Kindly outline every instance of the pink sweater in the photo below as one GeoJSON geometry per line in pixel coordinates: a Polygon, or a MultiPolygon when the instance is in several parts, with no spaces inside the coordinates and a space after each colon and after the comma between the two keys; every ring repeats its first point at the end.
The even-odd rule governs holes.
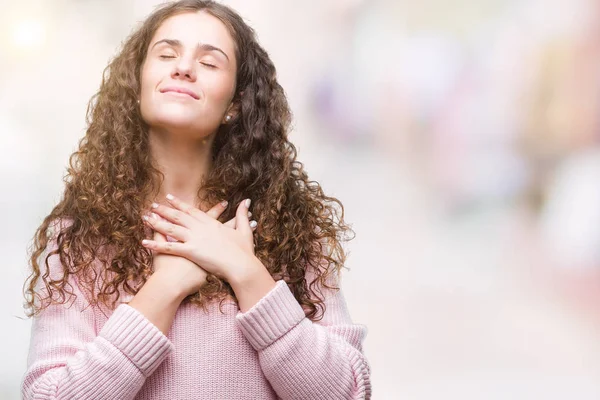
{"type": "MultiPolygon", "coordinates": [[[[64,305],[52,305],[33,319],[27,368],[21,383],[22,399],[120,399],[170,399],[367,399],[371,397],[370,368],[362,349],[362,343],[367,333],[366,326],[352,323],[342,292],[323,289],[326,308],[322,321],[314,322],[305,317],[303,309],[283,280],[277,281],[276,287],[244,314],[233,300],[223,302],[223,314],[219,311],[218,302],[209,306],[208,313],[192,305],[182,304],[177,311],[173,324],[167,336],[135,309],[126,304],[133,296],[121,296],[121,302],[113,312],[88,305],[74,279],[71,286],[78,297],[64,305]]],[[[60,277],[62,267],[57,254],[49,259],[51,276],[60,277]]]]}

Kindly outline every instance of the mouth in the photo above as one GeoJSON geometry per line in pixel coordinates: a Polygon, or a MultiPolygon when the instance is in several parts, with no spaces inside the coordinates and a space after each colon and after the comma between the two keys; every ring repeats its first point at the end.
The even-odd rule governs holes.
{"type": "Polygon", "coordinates": [[[200,99],[199,98],[199,97],[196,93],[189,89],[181,87],[167,87],[160,89],[161,94],[162,93],[168,93],[174,95],[176,95],[182,97],[190,97],[195,99],[196,100],[200,99]]]}

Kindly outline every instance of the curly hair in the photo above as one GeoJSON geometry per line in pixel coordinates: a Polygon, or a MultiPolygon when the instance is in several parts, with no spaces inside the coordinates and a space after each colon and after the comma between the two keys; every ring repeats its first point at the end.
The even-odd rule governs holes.
{"type": "MultiPolygon", "coordinates": [[[[86,113],[86,132],[77,149],[69,158],[63,196],[37,230],[28,251],[31,272],[24,285],[27,316],[35,316],[53,302],[64,304],[69,285],[69,276],[77,278],[78,286],[89,295],[90,305],[104,305],[114,309],[122,291],[134,296],[152,273],[152,252],[140,245],[141,240],[148,236],[148,229],[140,217],[158,193],[164,176],[152,158],[149,150],[148,127],[142,118],[138,104],[141,70],[150,41],[161,23],[171,16],[188,12],[205,12],[219,19],[228,29],[234,41],[238,65],[236,94],[233,101],[239,103],[238,115],[232,123],[220,126],[212,145],[212,165],[196,195],[205,204],[213,204],[224,199],[235,205],[247,197],[253,198],[253,218],[259,223],[255,233],[255,253],[276,281],[283,278],[310,320],[321,319],[326,308],[320,287],[340,290],[328,284],[337,280],[346,258],[341,241],[353,239],[343,233],[355,233],[344,221],[344,208],[337,198],[326,196],[318,183],[310,180],[297,156],[296,148],[288,139],[291,114],[284,91],[277,81],[275,68],[267,53],[258,43],[254,32],[235,11],[214,1],[185,0],[161,5],[122,43],[122,49],[104,70],[100,87],[90,100],[86,113]],[[57,277],[50,274],[47,258],[58,253],[63,271],[57,277]],[[44,252],[47,271],[42,276],[38,260],[44,252]],[[45,285],[45,298],[35,290],[45,285]],[[56,225],[57,220],[69,223],[56,225]]],[[[230,284],[210,274],[201,290],[183,299],[206,310],[206,304],[215,299],[236,298],[230,284]]],[[[229,208],[218,219],[223,222],[235,217],[235,208],[229,208]]]]}

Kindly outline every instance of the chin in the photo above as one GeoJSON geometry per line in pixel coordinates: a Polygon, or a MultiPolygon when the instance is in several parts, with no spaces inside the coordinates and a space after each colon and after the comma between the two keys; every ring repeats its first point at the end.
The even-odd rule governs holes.
{"type": "Polygon", "coordinates": [[[151,121],[156,125],[167,126],[188,127],[199,120],[198,119],[202,117],[197,113],[193,113],[188,110],[176,110],[165,107],[161,110],[153,114],[153,115],[147,119],[151,121]]]}

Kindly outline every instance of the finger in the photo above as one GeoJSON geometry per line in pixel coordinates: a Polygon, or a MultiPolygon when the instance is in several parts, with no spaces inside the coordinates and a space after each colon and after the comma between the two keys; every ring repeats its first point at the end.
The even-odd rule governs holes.
{"type": "Polygon", "coordinates": [[[166,196],[167,201],[176,209],[195,218],[195,219],[200,221],[204,220],[208,217],[205,212],[193,206],[188,204],[180,199],[168,193],[166,196]]]}
{"type": "Polygon", "coordinates": [[[165,237],[170,236],[176,240],[184,242],[188,240],[189,233],[188,229],[178,225],[173,224],[163,219],[159,220],[152,218],[147,217],[149,216],[144,216],[145,222],[150,225],[153,229],[162,233],[165,237]]]}
{"type": "Polygon", "coordinates": [[[207,215],[216,220],[225,210],[227,208],[228,202],[224,200],[223,202],[218,203],[209,210],[205,212],[207,215]]]}
{"type": "MultiPolygon", "coordinates": [[[[235,217],[224,223],[224,225],[229,227],[235,229],[236,225],[236,219],[235,217]]],[[[249,210],[248,212],[248,217],[251,217],[252,215],[252,214],[249,210]]]]}
{"type": "MultiPolygon", "coordinates": [[[[153,230],[154,233],[153,238],[155,241],[160,242],[166,242],[167,240],[165,236],[163,234],[156,230],[153,230]]],[[[155,213],[152,212],[151,215],[155,220],[161,220],[162,218],[155,213]]]]}
{"type": "Polygon", "coordinates": [[[186,228],[190,228],[197,220],[191,215],[179,210],[166,205],[161,205],[156,203],[152,203],[152,211],[159,215],[163,219],[168,221],[174,224],[182,226],[186,228]]]}
{"type": "Polygon", "coordinates": [[[252,228],[250,225],[248,215],[248,209],[250,205],[251,201],[250,199],[246,199],[239,203],[236,214],[236,230],[239,230],[245,233],[250,237],[252,236],[252,228]]]}
{"type": "Polygon", "coordinates": [[[155,251],[156,252],[175,255],[181,256],[185,256],[187,253],[187,249],[184,243],[176,242],[160,242],[152,240],[144,239],[141,244],[145,247],[155,251]]]}
{"type": "MultiPolygon", "coordinates": [[[[165,236],[159,232],[153,229],[152,229],[154,241],[159,242],[165,242],[167,241],[165,236]]],[[[158,220],[162,219],[158,215],[154,213],[150,213],[151,217],[157,220],[158,220]]],[[[153,255],[156,255],[157,252],[151,249],[150,249],[153,255]]]]}
{"type": "MultiPolygon", "coordinates": [[[[166,242],[170,241],[168,237],[158,231],[154,230],[155,234],[160,237],[159,241],[166,242]]],[[[151,213],[156,216],[156,217],[159,221],[163,221],[168,222],[168,221],[154,213],[151,213]]]]}

